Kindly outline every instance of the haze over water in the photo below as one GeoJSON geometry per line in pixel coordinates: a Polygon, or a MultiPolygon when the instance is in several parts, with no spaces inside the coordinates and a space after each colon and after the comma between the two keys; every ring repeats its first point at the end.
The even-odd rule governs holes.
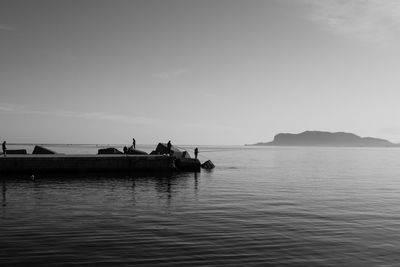
{"type": "Polygon", "coordinates": [[[399,148],[316,148],[294,147],[201,147],[202,155],[213,160],[217,167],[212,172],[147,175],[102,174],[96,175],[35,175],[35,182],[22,175],[2,180],[2,194],[0,210],[0,265],[69,265],[102,264],[136,266],[262,266],[270,265],[295,266],[397,266],[400,259],[398,251],[400,244],[400,179],[399,148]]]}

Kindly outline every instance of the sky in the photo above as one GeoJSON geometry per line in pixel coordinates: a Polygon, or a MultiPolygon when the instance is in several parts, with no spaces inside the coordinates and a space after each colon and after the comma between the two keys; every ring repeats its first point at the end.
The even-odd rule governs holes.
{"type": "Polygon", "coordinates": [[[306,130],[343,131],[365,136],[377,137],[400,143],[400,74],[400,2],[396,0],[264,0],[151,0],[135,1],[107,0],[34,0],[0,0],[0,139],[13,143],[130,143],[133,136],[139,145],[170,141],[176,144],[207,145],[238,145],[269,141],[279,132],[298,133],[306,130]]]}

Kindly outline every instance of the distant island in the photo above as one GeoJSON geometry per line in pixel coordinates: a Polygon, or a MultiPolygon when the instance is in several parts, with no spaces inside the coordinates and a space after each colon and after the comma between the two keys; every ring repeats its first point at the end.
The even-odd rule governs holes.
{"type": "Polygon", "coordinates": [[[361,137],[352,133],[340,132],[311,131],[310,131],[306,131],[298,134],[285,133],[281,133],[277,134],[271,142],[262,142],[251,145],[254,146],[320,146],[343,147],[393,147],[400,146],[400,144],[395,144],[388,141],[388,140],[370,137],[361,137]]]}

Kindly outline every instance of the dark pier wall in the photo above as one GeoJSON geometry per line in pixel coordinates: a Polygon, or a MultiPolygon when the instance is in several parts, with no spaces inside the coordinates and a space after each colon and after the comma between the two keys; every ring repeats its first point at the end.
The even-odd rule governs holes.
{"type": "Polygon", "coordinates": [[[0,155],[0,173],[21,172],[76,172],[121,171],[171,171],[176,170],[175,161],[174,157],[166,156],[142,155],[8,155],[5,157],[0,155]]]}

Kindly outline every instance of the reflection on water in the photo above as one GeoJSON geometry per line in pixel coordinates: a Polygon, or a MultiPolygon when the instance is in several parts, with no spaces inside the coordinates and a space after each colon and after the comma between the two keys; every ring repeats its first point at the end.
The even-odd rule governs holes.
{"type": "Polygon", "coordinates": [[[6,206],[6,193],[7,189],[6,187],[6,183],[5,179],[3,179],[2,184],[2,206],[6,206]]]}
{"type": "Polygon", "coordinates": [[[200,173],[186,173],[182,174],[176,173],[136,173],[136,174],[128,173],[86,173],[82,174],[64,173],[37,174],[33,180],[31,175],[19,174],[9,174],[0,176],[2,183],[2,205],[6,207],[7,199],[7,186],[12,187],[16,187],[20,190],[23,188],[25,194],[29,193],[37,199],[42,199],[44,195],[53,190],[51,193],[58,193],[54,190],[84,190],[85,188],[100,189],[109,194],[117,194],[121,193],[121,187],[125,193],[127,188],[131,188],[131,193],[134,203],[136,195],[148,193],[153,189],[149,196],[153,194],[160,200],[165,200],[166,205],[169,206],[171,199],[180,192],[186,191],[190,193],[190,186],[195,195],[197,194],[200,173]],[[130,182],[130,186],[125,186],[130,182]],[[108,188],[103,188],[106,184],[108,188]]]}
{"type": "Polygon", "coordinates": [[[398,249],[400,241],[400,149],[385,149],[264,148],[243,150],[238,153],[223,151],[213,154],[213,161],[218,166],[213,171],[200,173],[134,174],[111,173],[107,174],[59,174],[37,175],[33,181],[29,175],[2,176],[2,201],[0,217],[0,265],[78,265],[175,266],[263,266],[267,265],[320,266],[396,266],[400,260],[398,249]]]}

